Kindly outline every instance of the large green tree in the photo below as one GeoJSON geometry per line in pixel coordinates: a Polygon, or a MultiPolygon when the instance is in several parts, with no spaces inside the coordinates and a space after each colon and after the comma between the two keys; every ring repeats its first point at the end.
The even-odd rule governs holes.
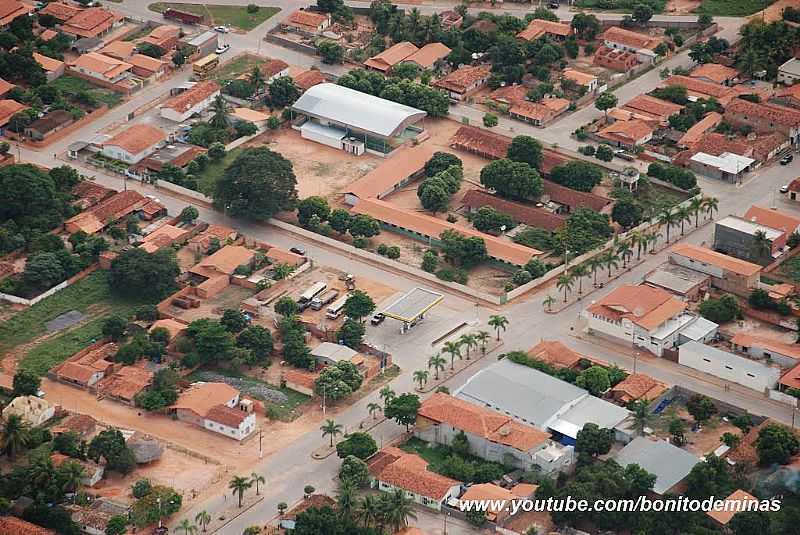
{"type": "Polygon", "coordinates": [[[500,159],[492,162],[481,170],[480,181],[486,187],[494,190],[499,196],[516,200],[525,200],[537,197],[543,192],[543,182],[537,171],[528,164],[523,162],[517,162],[507,159],[500,159]]]}
{"type": "Polygon", "coordinates": [[[170,248],[161,249],[153,253],[149,253],[140,248],[132,248],[122,252],[112,262],[109,272],[109,283],[113,291],[122,295],[133,297],[163,298],[176,288],[175,279],[180,273],[174,250],[170,248]]]}
{"type": "Polygon", "coordinates": [[[542,145],[538,140],[526,135],[519,135],[514,138],[508,148],[506,157],[512,161],[526,163],[535,169],[539,169],[542,161],[542,145]]]}
{"type": "Polygon", "coordinates": [[[603,175],[602,171],[598,166],[584,161],[574,160],[566,164],[557,166],[552,169],[550,179],[559,184],[575,190],[586,192],[590,192],[595,186],[601,182],[603,175]]]}

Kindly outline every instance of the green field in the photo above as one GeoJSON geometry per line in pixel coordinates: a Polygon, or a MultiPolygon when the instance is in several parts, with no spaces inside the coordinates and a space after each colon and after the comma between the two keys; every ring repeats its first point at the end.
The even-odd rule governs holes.
{"type": "Polygon", "coordinates": [[[782,275],[789,278],[794,281],[800,283],[800,256],[795,256],[781,263],[778,271],[782,275]]]}
{"type": "Polygon", "coordinates": [[[217,180],[221,177],[226,167],[231,164],[242,150],[241,148],[236,148],[227,153],[224,158],[216,162],[210,162],[206,169],[197,175],[198,185],[198,190],[202,193],[208,196],[212,196],[215,190],[217,180]]]}
{"type": "Polygon", "coordinates": [[[707,13],[714,16],[728,16],[739,17],[751,15],[773,4],[775,0],[703,0],[702,4],[696,11],[699,13],[707,13]]]}
{"type": "Polygon", "coordinates": [[[149,5],[148,9],[155,12],[162,13],[170,8],[192,13],[206,17],[206,21],[211,25],[225,25],[246,31],[250,31],[280,11],[279,7],[260,7],[256,13],[248,13],[246,6],[223,5],[211,5],[184,3],[157,2],[149,5]]]}
{"type": "Polygon", "coordinates": [[[122,300],[111,294],[105,271],[96,271],[85,278],[44,300],[16,314],[0,324],[0,355],[8,352],[21,345],[29,343],[46,333],[45,323],[64,313],[74,310],[80,311],[89,317],[89,321],[76,328],[61,333],[33,347],[22,359],[21,367],[43,374],[48,368],[88,345],[89,341],[99,336],[102,321],[113,314],[117,315],[130,316],[143,301],[130,301],[122,300]]]}
{"type": "Polygon", "coordinates": [[[221,65],[213,74],[213,78],[219,81],[234,79],[243,74],[249,73],[253,67],[262,65],[265,61],[265,58],[250,54],[242,54],[229,61],[221,65]]]}
{"type": "Polygon", "coordinates": [[[56,87],[64,93],[68,95],[74,95],[81,91],[85,91],[89,93],[99,101],[111,108],[119,104],[122,99],[122,94],[110,90],[98,88],[87,81],[73,76],[65,75],[49,83],[56,87]]]}

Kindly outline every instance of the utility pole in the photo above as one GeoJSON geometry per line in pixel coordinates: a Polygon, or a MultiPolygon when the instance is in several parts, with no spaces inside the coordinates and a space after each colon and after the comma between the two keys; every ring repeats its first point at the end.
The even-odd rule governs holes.
{"type": "Polygon", "coordinates": [[[263,456],[262,442],[263,436],[263,431],[260,427],[259,430],[259,458],[260,460],[263,456]]]}

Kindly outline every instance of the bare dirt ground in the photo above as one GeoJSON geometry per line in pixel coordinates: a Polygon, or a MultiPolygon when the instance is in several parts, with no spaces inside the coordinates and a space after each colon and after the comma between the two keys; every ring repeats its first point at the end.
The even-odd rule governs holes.
{"type": "Polygon", "coordinates": [[[724,331],[731,334],[744,333],[754,336],[758,336],[768,338],[779,342],[791,344],[795,343],[796,333],[775,327],[771,325],[752,318],[745,318],[744,320],[731,322],[723,326],[724,331]]]}
{"type": "Polygon", "coordinates": [[[250,141],[246,146],[260,146],[265,145],[292,161],[297,179],[298,194],[300,199],[315,195],[330,198],[345,192],[347,186],[374,168],[383,159],[369,154],[354,156],[321,144],[302,139],[299,132],[290,128],[283,128],[276,131],[268,131],[250,141]]]}
{"type": "Polygon", "coordinates": [[[653,426],[656,430],[656,435],[665,440],[670,440],[671,435],[668,431],[669,424],[673,418],[678,418],[684,421],[686,428],[684,449],[699,457],[706,455],[714,451],[722,444],[721,439],[722,435],[727,432],[736,435],[741,435],[741,430],[717,416],[713,417],[696,432],[691,431],[694,420],[683,405],[678,406],[671,406],[661,414],[658,420],[653,426]]]}
{"type": "Polygon", "coordinates": [[[701,0],[668,0],[664,12],[671,14],[690,14],[701,5],[701,0]]]}
{"type": "Polygon", "coordinates": [[[189,322],[203,318],[216,318],[221,317],[224,309],[238,309],[241,302],[250,297],[255,293],[253,290],[234,285],[230,285],[212,299],[202,300],[199,307],[186,310],[175,307],[170,307],[176,316],[185,321],[189,322]]]}
{"type": "Polygon", "coordinates": [[[767,22],[772,22],[782,20],[782,13],[784,8],[789,7],[800,7],[798,0],[779,0],[763,10],[763,16],[761,12],[757,12],[750,17],[751,19],[762,18],[767,22]]]}

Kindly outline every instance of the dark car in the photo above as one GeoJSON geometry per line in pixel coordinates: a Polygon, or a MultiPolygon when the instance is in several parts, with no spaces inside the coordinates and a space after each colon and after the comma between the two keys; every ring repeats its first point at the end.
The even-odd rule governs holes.
{"type": "Polygon", "coordinates": [[[560,5],[559,1],[555,1],[555,0],[549,2],[549,7],[552,9],[557,9],[561,6],[560,5]]]}
{"type": "Polygon", "coordinates": [[[290,252],[303,256],[305,256],[306,252],[302,247],[295,246],[295,247],[290,248],[290,252]]]}
{"type": "Polygon", "coordinates": [[[384,320],[386,316],[382,313],[376,313],[371,319],[371,324],[374,326],[380,325],[384,320]]]}
{"type": "Polygon", "coordinates": [[[788,154],[781,158],[780,163],[782,165],[787,165],[793,161],[793,156],[792,154],[788,154]]]}

